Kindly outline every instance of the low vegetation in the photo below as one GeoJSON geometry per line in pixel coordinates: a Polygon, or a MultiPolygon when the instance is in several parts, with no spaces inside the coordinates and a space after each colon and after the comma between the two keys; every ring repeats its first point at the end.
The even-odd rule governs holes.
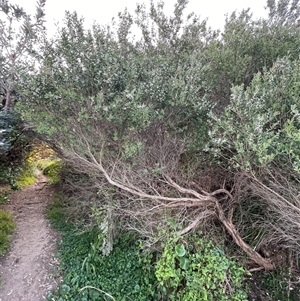
{"type": "Polygon", "coordinates": [[[2,190],[4,191],[0,190],[0,205],[7,204],[9,200],[8,198],[9,192],[4,190],[2,190]]]}
{"type": "Polygon", "coordinates": [[[16,179],[16,183],[18,188],[22,189],[32,185],[36,182],[37,176],[36,170],[34,165],[33,162],[31,162],[30,158],[27,158],[24,164],[20,170],[20,172],[16,179]]]}
{"type": "MultiPolygon", "coordinates": [[[[48,183],[51,184],[55,184],[59,182],[60,178],[60,172],[62,168],[62,162],[60,159],[56,159],[54,160],[48,161],[47,165],[46,162],[43,162],[44,167],[42,170],[43,174],[48,177],[48,183]]],[[[39,161],[38,163],[39,167],[41,165],[39,161]]]]}
{"type": "Polygon", "coordinates": [[[223,250],[213,244],[208,240],[202,237],[201,233],[195,234],[180,238],[172,239],[165,243],[163,251],[156,265],[155,274],[160,284],[159,288],[162,293],[162,299],[182,301],[211,300],[230,300],[243,301],[248,300],[244,282],[245,278],[245,270],[232,260],[226,257],[223,250]]]}
{"type": "Polygon", "coordinates": [[[62,160],[58,159],[54,151],[46,144],[40,141],[36,140],[31,143],[31,149],[23,163],[20,167],[20,171],[16,178],[16,183],[19,188],[24,188],[34,184],[36,180],[39,173],[40,172],[47,176],[48,182],[49,184],[53,184],[58,183],[59,179],[59,173],[62,167],[62,160]]]}
{"type": "Polygon", "coordinates": [[[115,300],[128,300],[132,299],[137,300],[158,300],[154,298],[156,282],[152,265],[153,262],[151,254],[142,254],[142,250],[139,243],[134,234],[125,234],[119,237],[117,244],[112,253],[108,256],[101,255],[100,246],[102,245],[103,237],[97,229],[84,230],[81,226],[78,228],[68,220],[67,209],[68,207],[61,197],[56,196],[53,203],[49,208],[47,214],[54,227],[60,230],[62,235],[62,240],[58,252],[64,280],[57,292],[54,292],[48,296],[49,300],[62,298],[60,300],[115,300]]]}
{"type": "Polygon", "coordinates": [[[300,292],[299,277],[295,274],[288,268],[284,269],[280,268],[275,269],[277,270],[267,272],[263,275],[261,280],[260,278],[261,283],[261,287],[266,291],[272,300],[280,300],[295,301],[299,300],[300,292]]]}
{"type": "Polygon", "coordinates": [[[57,291],[50,294],[48,300],[100,300],[138,300],[142,301],[175,300],[181,301],[204,300],[231,300],[242,301],[247,299],[245,280],[245,270],[232,260],[227,257],[221,249],[215,246],[200,233],[183,237],[170,238],[163,246],[163,252],[153,251],[146,248],[142,239],[133,232],[120,233],[116,238],[114,248],[110,253],[105,255],[101,250],[105,238],[98,228],[86,230],[73,224],[68,219],[68,203],[62,197],[56,196],[53,203],[48,209],[48,216],[53,226],[61,231],[62,239],[58,252],[64,280],[57,291]]]}
{"type": "Polygon", "coordinates": [[[15,224],[11,215],[11,214],[1,209],[0,210],[0,255],[2,255],[8,250],[10,238],[14,230],[15,226],[15,224]]]}

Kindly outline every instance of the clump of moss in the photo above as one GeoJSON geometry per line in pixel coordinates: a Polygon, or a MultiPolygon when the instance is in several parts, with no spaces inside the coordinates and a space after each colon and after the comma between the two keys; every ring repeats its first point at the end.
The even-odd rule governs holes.
{"type": "Polygon", "coordinates": [[[10,237],[13,232],[15,227],[15,223],[14,222],[11,214],[5,211],[0,209],[0,255],[4,254],[7,250],[9,246],[9,243],[10,237]]]}

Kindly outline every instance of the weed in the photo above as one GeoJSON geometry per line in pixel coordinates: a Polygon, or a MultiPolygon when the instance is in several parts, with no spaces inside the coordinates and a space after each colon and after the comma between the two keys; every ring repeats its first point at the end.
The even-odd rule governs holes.
{"type": "Polygon", "coordinates": [[[137,242],[123,240],[119,239],[115,247],[109,256],[103,256],[98,248],[101,244],[101,237],[96,229],[90,231],[82,234],[78,234],[73,230],[63,233],[63,241],[60,247],[59,255],[61,260],[64,273],[64,280],[59,290],[52,295],[62,299],[78,301],[87,300],[127,300],[137,300],[141,301],[152,300],[158,300],[154,297],[155,291],[155,285],[156,281],[153,270],[149,273],[149,266],[144,266],[144,261],[140,260],[139,246],[137,242]],[[97,289],[89,289],[92,287],[97,289]]]}
{"type": "Polygon", "coordinates": [[[53,162],[53,159],[49,158],[44,158],[46,159],[38,159],[36,162],[36,167],[40,170],[42,171],[47,167],[53,162]]]}
{"type": "Polygon", "coordinates": [[[24,174],[18,178],[17,181],[17,187],[20,188],[24,188],[28,187],[32,185],[36,182],[36,177],[34,176],[32,176],[24,174]]]}
{"type": "Polygon", "coordinates": [[[9,193],[5,191],[6,192],[0,192],[0,205],[7,204],[9,200],[8,197],[9,193]]]}

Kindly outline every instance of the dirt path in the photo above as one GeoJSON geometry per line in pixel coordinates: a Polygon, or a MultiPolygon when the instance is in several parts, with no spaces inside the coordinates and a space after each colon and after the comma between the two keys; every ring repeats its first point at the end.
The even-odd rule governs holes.
{"type": "Polygon", "coordinates": [[[46,178],[40,174],[37,183],[30,187],[23,190],[14,192],[9,196],[10,202],[6,205],[0,207],[12,213],[16,222],[16,230],[12,242],[10,251],[5,257],[0,260],[0,274],[1,278],[0,295],[0,301],[38,301],[45,300],[47,294],[57,285],[56,280],[54,275],[58,264],[54,257],[57,237],[54,231],[50,228],[49,224],[44,215],[46,206],[53,197],[53,188],[46,185],[46,178]]]}

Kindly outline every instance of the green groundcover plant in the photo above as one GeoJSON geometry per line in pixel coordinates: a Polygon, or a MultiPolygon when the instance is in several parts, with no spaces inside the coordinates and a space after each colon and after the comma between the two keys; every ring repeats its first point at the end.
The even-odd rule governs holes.
{"type": "Polygon", "coordinates": [[[59,289],[48,296],[48,300],[87,300],[118,300],[122,301],[133,300],[141,301],[176,300],[180,301],[207,300],[229,300],[242,301],[247,300],[244,283],[245,277],[245,270],[235,262],[227,257],[224,252],[208,240],[203,238],[201,233],[186,236],[182,238],[178,237],[169,239],[163,246],[162,250],[151,251],[145,247],[140,237],[131,232],[124,232],[117,236],[113,250],[109,255],[102,255],[101,246],[103,242],[103,235],[96,229],[83,232],[79,229],[66,222],[66,209],[61,198],[56,197],[54,204],[48,209],[48,216],[52,222],[62,233],[62,239],[59,250],[59,256],[64,277],[59,289]]]}
{"type": "Polygon", "coordinates": [[[178,238],[169,240],[165,245],[164,250],[156,265],[156,269],[155,273],[160,285],[159,289],[164,300],[189,301],[193,301],[204,300],[202,301],[224,300],[247,301],[247,295],[245,291],[244,282],[245,270],[235,262],[226,257],[223,251],[214,245],[208,240],[194,234],[185,239],[178,238]]]}
{"type": "Polygon", "coordinates": [[[9,239],[14,230],[15,226],[15,224],[11,215],[11,214],[1,209],[0,210],[0,255],[4,254],[4,253],[9,247],[9,239]]]}

